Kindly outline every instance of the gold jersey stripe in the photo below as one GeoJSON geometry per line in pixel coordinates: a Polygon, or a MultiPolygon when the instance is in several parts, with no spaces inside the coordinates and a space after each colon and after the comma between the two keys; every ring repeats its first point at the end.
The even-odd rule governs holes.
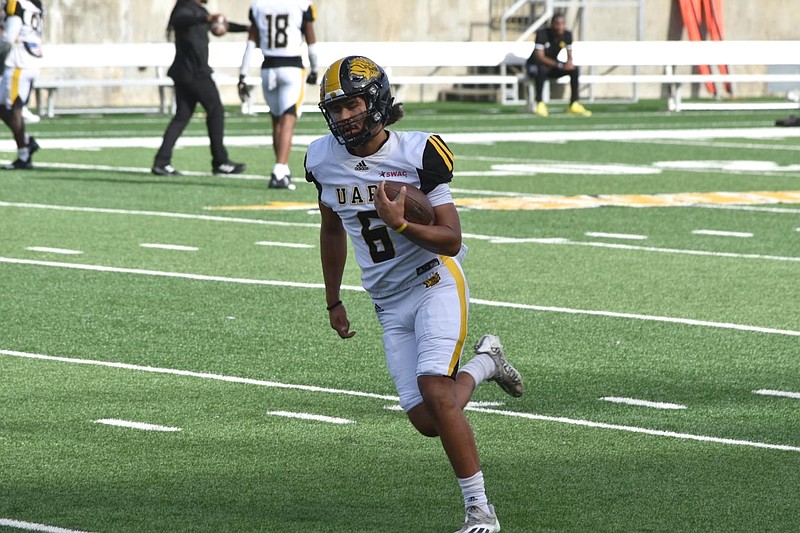
{"type": "Polygon", "coordinates": [[[18,2],[18,0],[8,0],[8,1],[6,5],[6,14],[7,16],[11,16],[15,14],[18,2]]]}
{"type": "Polygon", "coordinates": [[[452,171],[454,166],[454,157],[452,153],[437,136],[432,135],[428,139],[430,143],[437,151],[441,155],[443,160],[449,171],[452,171]]]}
{"type": "Polygon", "coordinates": [[[459,299],[460,327],[458,339],[448,367],[448,375],[452,376],[457,366],[466,340],[467,332],[468,303],[467,298],[467,285],[462,271],[452,258],[447,256],[440,256],[440,258],[455,280],[459,299]]]}

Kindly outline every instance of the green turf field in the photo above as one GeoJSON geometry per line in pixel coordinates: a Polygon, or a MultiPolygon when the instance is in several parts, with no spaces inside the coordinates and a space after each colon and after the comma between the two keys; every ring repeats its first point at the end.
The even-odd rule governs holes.
{"type": "MultiPolygon", "coordinates": [[[[212,176],[202,115],[192,122],[172,163],[186,175],[161,179],[148,173],[168,117],[138,115],[60,116],[29,127],[43,148],[35,157],[36,170],[0,173],[0,531],[119,532],[453,532],[464,518],[461,496],[439,442],[417,435],[400,411],[383,359],[380,328],[351,258],[342,290],[356,336],[344,342],[328,326],[319,260],[316,190],[298,177],[296,191],[271,191],[265,185],[273,162],[268,116],[243,116],[231,109],[225,128],[231,158],[249,165],[241,180],[212,176]],[[113,420],[149,424],[148,430],[99,423],[113,420]]],[[[565,117],[553,103],[550,119],[539,119],[519,108],[480,104],[414,104],[397,127],[438,132],[457,155],[453,194],[460,207],[472,300],[469,343],[489,331],[501,336],[510,361],[526,376],[527,395],[513,400],[492,383],[482,385],[468,414],[476,432],[488,491],[505,532],[797,531],[800,514],[800,130],[773,126],[785,112],[665,113],[661,103],[591,105],[592,118],[565,117]]],[[[305,144],[326,132],[320,113],[305,113],[299,123],[290,167],[301,177],[305,144]]],[[[0,159],[14,159],[9,134],[4,134],[0,159]]]]}

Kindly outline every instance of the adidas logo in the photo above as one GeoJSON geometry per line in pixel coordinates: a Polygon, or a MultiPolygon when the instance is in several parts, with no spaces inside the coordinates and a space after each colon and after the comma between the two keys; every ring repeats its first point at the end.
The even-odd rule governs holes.
{"type": "Polygon", "coordinates": [[[370,170],[364,160],[362,160],[355,166],[354,170],[359,171],[368,171],[370,170]]]}
{"type": "Polygon", "coordinates": [[[374,303],[374,306],[376,313],[379,313],[384,311],[385,310],[376,303],[374,303]]]}

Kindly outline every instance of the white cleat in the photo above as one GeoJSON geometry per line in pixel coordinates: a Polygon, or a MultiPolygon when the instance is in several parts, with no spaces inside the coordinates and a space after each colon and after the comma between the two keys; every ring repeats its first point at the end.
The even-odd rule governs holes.
{"type": "Polygon", "coordinates": [[[521,375],[513,366],[509,364],[504,355],[502,344],[497,336],[490,334],[486,334],[480,338],[479,342],[475,346],[475,354],[485,353],[493,359],[497,368],[496,373],[489,379],[497,382],[500,387],[508,394],[514,397],[519,397],[523,395],[524,391],[523,379],[521,375]]]}
{"type": "Polygon", "coordinates": [[[495,533],[500,532],[501,528],[493,506],[489,505],[490,514],[485,512],[479,507],[473,506],[467,508],[464,526],[455,533],[495,533]]]}

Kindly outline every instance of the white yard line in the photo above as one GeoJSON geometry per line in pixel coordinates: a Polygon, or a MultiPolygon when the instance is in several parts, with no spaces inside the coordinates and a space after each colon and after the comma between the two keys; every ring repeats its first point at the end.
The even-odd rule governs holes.
{"type": "Polygon", "coordinates": [[[647,235],[630,234],[608,233],[598,232],[586,232],[584,235],[589,237],[606,238],[628,240],[647,240],[647,235]]]}
{"type": "Polygon", "coordinates": [[[99,419],[94,422],[101,424],[147,431],[174,432],[181,432],[181,428],[151,424],[139,422],[116,419],[99,419]]]}
{"type": "Polygon", "coordinates": [[[769,396],[782,397],[790,398],[795,399],[800,399],[800,392],[795,392],[783,391],[764,389],[754,390],[753,394],[769,396]]]}
{"type": "Polygon", "coordinates": [[[79,255],[83,253],[80,251],[67,249],[35,246],[27,247],[26,250],[47,253],[52,253],[66,255],[79,255]]]}
{"type": "Polygon", "coordinates": [[[306,420],[322,422],[334,424],[356,424],[355,420],[350,419],[333,417],[320,415],[316,415],[308,413],[304,413],[281,411],[270,411],[266,413],[272,416],[276,416],[306,420]]]}
{"type": "MultiPolygon", "coordinates": [[[[14,264],[83,270],[101,272],[130,274],[204,281],[301,288],[324,289],[324,284],[241,278],[232,278],[219,276],[125,268],[96,265],[79,264],[0,257],[0,263],[14,264]]],[[[580,314],[682,324],[781,335],[800,336],[800,331],[786,330],[754,326],[671,317],[667,317],[598,310],[586,310],[495,301],[470,298],[470,303],[479,305],[571,314],[580,314]]],[[[342,290],[364,292],[363,287],[343,285],[342,290]]]]}
{"type": "Polygon", "coordinates": [[[600,398],[601,401],[637,406],[670,410],[678,410],[687,409],[686,405],[662,402],[656,402],[632,398],[608,396],[600,398]]]}
{"type": "Polygon", "coordinates": [[[695,235],[720,236],[726,237],[747,238],[751,238],[755,234],[747,232],[743,232],[723,231],[719,230],[698,229],[690,232],[695,235]]]}
{"type": "Polygon", "coordinates": [[[0,526],[13,528],[30,531],[34,531],[48,533],[89,533],[85,531],[75,530],[41,524],[4,518],[0,518],[0,526]]]}
{"type": "Polygon", "coordinates": [[[175,251],[199,251],[199,248],[190,246],[180,245],[165,244],[151,243],[140,243],[140,247],[151,249],[159,249],[175,251]]]}
{"type": "MultiPolygon", "coordinates": [[[[153,373],[174,375],[267,387],[299,390],[377,399],[395,402],[399,401],[398,397],[357,391],[334,389],[304,385],[288,384],[239,377],[136,365],[124,363],[52,356],[0,349],[0,355],[31,359],[115,368],[153,373]]],[[[520,412],[468,406],[468,410],[477,412],[586,427],[605,429],[705,442],[796,452],[800,452],[800,447],[785,445],[690,434],[582,420],[520,412]]]]}
{"type": "Polygon", "coordinates": [[[781,214],[800,214],[800,209],[789,208],[771,207],[736,205],[725,205],[703,204],[698,204],[691,206],[694,207],[712,209],[737,210],[742,211],[763,212],[781,214]]]}
{"type": "Polygon", "coordinates": [[[255,243],[256,245],[263,246],[283,247],[296,248],[304,248],[302,249],[314,248],[314,246],[312,245],[300,243],[275,242],[271,241],[260,241],[255,243]]]}
{"type": "Polygon", "coordinates": [[[242,218],[167,212],[105,208],[101,208],[25,203],[15,203],[0,201],[0,207],[6,207],[40,209],[74,212],[143,216],[183,219],[231,223],[237,223],[261,225],[270,225],[288,227],[298,227],[319,228],[319,223],[301,223],[242,218]]]}

